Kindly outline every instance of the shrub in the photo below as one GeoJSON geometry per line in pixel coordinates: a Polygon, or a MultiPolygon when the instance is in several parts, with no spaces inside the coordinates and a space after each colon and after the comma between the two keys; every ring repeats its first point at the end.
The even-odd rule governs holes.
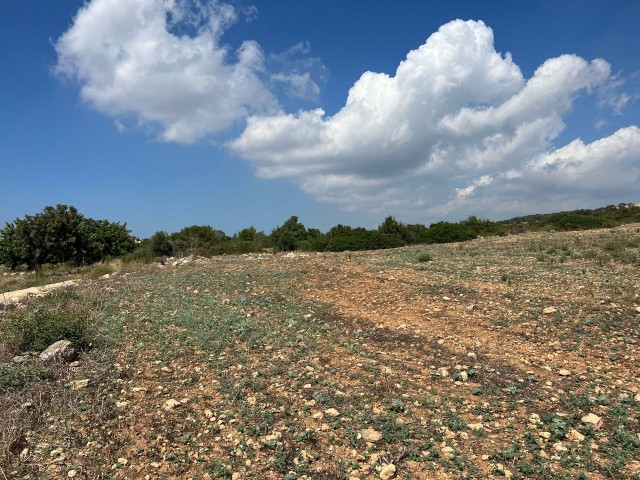
{"type": "Polygon", "coordinates": [[[151,254],[156,257],[165,257],[172,256],[174,252],[175,248],[174,244],[167,233],[163,231],[157,231],[149,240],[151,254]]]}
{"type": "Polygon", "coordinates": [[[420,235],[418,241],[422,243],[443,243],[460,242],[470,240],[476,238],[476,234],[471,229],[465,225],[457,223],[444,222],[440,222],[431,225],[427,231],[420,235]]]}
{"type": "Polygon", "coordinates": [[[155,258],[151,251],[151,248],[147,239],[143,244],[139,245],[136,250],[124,256],[123,261],[127,262],[152,263],[155,258]]]}
{"type": "Polygon", "coordinates": [[[297,216],[292,216],[280,226],[274,229],[271,234],[271,242],[279,251],[292,251],[297,249],[299,244],[316,234],[310,235],[310,233],[302,223],[300,223],[297,216]]]}
{"type": "Polygon", "coordinates": [[[392,216],[387,216],[383,222],[378,228],[378,232],[395,237],[401,240],[405,244],[410,244],[415,241],[414,237],[412,233],[412,228],[410,228],[405,224],[398,221],[392,216]]]}
{"type": "Polygon", "coordinates": [[[392,248],[404,246],[405,242],[400,238],[394,235],[383,233],[377,230],[368,230],[364,228],[353,228],[341,225],[334,227],[326,234],[311,241],[311,249],[319,251],[332,251],[336,252],[370,250],[392,248]]]}
{"type": "Polygon", "coordinates": [[[0,229],[0,262],[14,269],[21,264],[27,264],[29,268],[37,268],[45,264],[55,264],[71,262],[77,265],[91,264],[111,256],[122,255],[134,250],[134,243],[125,224],[113,223],[106,220],[94,220],[83,216],[73,206],[57,205],[56,207],[46,206],[42,212],[32,216],[28,215],[11,223],[7,223],[4,229],[0,229]]]}
{"type": "Polygon", "coordinates": [[[433,256],[430,253],[426,252],[425,252],[418,257],[418,261],[421,262],[429,262],[433,260],[433,256]]]}
{"type": "Polygon", "coordinates": [[[53,376],[52,370],[48,367],[37,363],[32,364],[21,365],[9,364],[0,364],[0,388],[5,388],[20,389],[24,387],[32,381],[35,381],[49,379],[53,376]]]}
{"type": "Polygon", "coordinates": [[[7,347],[13,352],[36,351],[43,350],[56,341],[64,339],[70,341],[76,346],[80,348],[87,346],[91,341],[91,325],[95,311],[92,306],[79,295],[70,291],[56,291],[50,295],[35,300],[29,309],[13,311],[7,320],[0,327],[0,332],[7,347]]]}
{"type": "Polygon", "coordinates": [[[101,277],[107,274],[111,274],[114,270],[108,265],[103,263],[101,264],[97,264],[91,267],[86,274],[87,277],[91,279],[96,279],[101,277]]]}

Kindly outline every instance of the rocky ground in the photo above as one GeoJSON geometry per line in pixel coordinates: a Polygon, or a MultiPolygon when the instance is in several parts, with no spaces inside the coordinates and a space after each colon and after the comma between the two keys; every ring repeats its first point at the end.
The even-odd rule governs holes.
{"type": "MultiPolygon", "coordinates": [[[[133,268],[76,288],[96,300],[95,345],[71,364],[62,364],[55,378],[0,391],[3,411],[26,420],[8,447],[0,478],[231,479],[437,479],[482,478],[587,479],[640,478],[640,225],[606,231],[533,234],[476,240],[462,244],[411,247],[385,251],[332,254],[304,253],[226,257],[133,268]],[[433,259],[417,261],[426,250],[433,259]],[[50,399],[44,386],[60,397],[50,399]]],[[[20,365],[40,361],[35,356],[20,365]]]]}

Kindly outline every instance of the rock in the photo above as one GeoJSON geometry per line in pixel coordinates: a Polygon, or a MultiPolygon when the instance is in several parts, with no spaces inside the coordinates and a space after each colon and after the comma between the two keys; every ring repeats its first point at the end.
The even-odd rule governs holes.
{"type": "Polygon", "coordinates": [[[450,446],[445,446],[441,448],[441,450],[442,456],[447,459],[449,459],[453,458],[454,453],[454,449],[450,446]]]}
{"type": "Polygon", "coordinates": [[[13,357],[13,362],[19,364],[27,362],[31,359],[30,358],[28,355],[19,355],[13,357]]]}
{"type": "Polygon", "coordinates": [[[501,473],[507,479],[512,477],[513,475],[511,471],[505,468],[503,464],[499,463],[495,465],[495,470],[501,473]]]}
{"type": "Polygon", "coordinates": [[[381,440],[382,438],[382,434],[374,429],[370,428],[366,428],[368,429],[363,430],[360,432],[363,440],[366,442],[375,443],[381,440]]]}
{"type": "Polygon", "coordinates": [[[543,309],[543,314],[549,315],[557,312],[557,309],[554,307],[547,307],[543,309]]]}
{"type": "Polygon", "coordinates": [[[165,411],[169,411],[181,405],[181,403],[174,399],[169,399],[164,403],[163,408],[165,411]]]}
{"type": "Polygon", "coordinates": [[[120,409],[123,409],[127,407],[129,403],[129,401],[119,401],[115,403],[115,406],[120,409]]]}
{"type": "Polygon", "coordinates": [[[585,436],[576,430],[574,429],[570,429],[566,436],[567,438],[568,439],[576,442],[580,442],[584,441],[585,437],[585,436]]]}
{"type": "Polygon", "coordinates": [[[324,411],[325,414],[331,417],[336,418],[340,416],[340,412],[333,408],[330,408],[324,411]]]}
{"type": "Polygon", "coordinates": [[[119,457],[117,461],[119,465],[126,466],[129,462],[126,458],[122,457],[119,457]]]}
{"type": "Polygon", "coordinates": [[[394,477],[396,472],[396,466],[393,464],[387,464],[382,467],[382,468],[379,473],[379,476],[381,480],[388,480],[394,477]]]}
{"type": "Polygon", "coordinates": [[[568,370],[564,369],[560,369],[558,372],[559,375],[563,376],[567,376],[571,375],[571,372],[568,370]]]}
{"type": "Polygon", "coordinates": [[[62,448],[59,448],[52,450],[49,452],[49,456],[53,458],[54,457],[59,457],[63,454],[63,450],[62,448]]]}
{"type": "Polygon", "coordinates": [[[43,362],[47,362],[59,359],[67,362],[71,362],[77,358],[78,354],[77,350],[73,346],[71,342],[66,340],[61,340],[54,343],[42,352],[39,355],[39,359],[43,362]]]}
{"type": "Polygon", "coordinates": [[[561,443],[563,442],[556,442],[553,446],[554,450],[555,450],[560,453],[568,451],[568,449],[561,443]]]}
{"type": "Polygon", "coordinates": [[[82,379],[78,380],[74,380],[71,382],[71,386],[73,390],[77,390],[85,388],[89,385],[90,381],[90,379],[82,379]]]}
{"type": "Polygon", "coordinates": [[[67,472],[67,477],[70,478],[75,478],[77,475],[77,471],[73,469],[67,472]]]}
{"type": "Polygon", "coordinates": [[[589,413],[589,414],[582,417],[581,421],[585,424],[589,424],[593,426],[596,430],[602,427],[602,420],[599,416],[592,413],[589,413]]]}

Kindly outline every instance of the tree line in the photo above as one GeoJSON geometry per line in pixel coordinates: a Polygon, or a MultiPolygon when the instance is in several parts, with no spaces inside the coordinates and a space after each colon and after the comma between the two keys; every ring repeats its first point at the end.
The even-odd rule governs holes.
{"type": "Polygon", "coordinates": [[[148,239],[138,242],[131,236],[126,224],[86,218],[72,206],[61,205],[45,207],[41,213],[8,223],[0,232],[0,263],[13,269],[23,265],[34,270],[45,264],[71,263],[77,265],[87,265],[113,257],[123,257],[127,260],[150,261],[158,257],[193,255],[206,256],[271,251],[329,251],[334,252],[384,249],[416,244],[448,243],[466,241],[482,236],[501,236],[529,231],[548,230],[560,231],[610,227],[622,224],[640,222],[640,207],[630,204],[619,204],[592,210],[582,210],[528,216],[499,221],[492,221],[471,216],[459,222],[442,221],[428,225],[404,223],[389,215],[377,228],[371,229],[341,225],[336,225],[324,233],[315,228],[307,228],[293,215],[268,234],[250,226],[231,236],[210,226],[193,225],[172,233],[158,231],[148,239]]]}

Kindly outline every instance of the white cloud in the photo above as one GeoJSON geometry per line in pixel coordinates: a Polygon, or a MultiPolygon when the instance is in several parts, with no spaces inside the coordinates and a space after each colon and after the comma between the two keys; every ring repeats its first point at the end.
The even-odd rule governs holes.
{"type": "Polygon", "coordinates": [[[564,129],[563,117],[569,112],[576,96],[603,90],[613,79],[607,62],[601,59],[588,61],[571,54],[547,60],[526,80],[510,55],[495,52],[492,30],[481,22],[456,20],[444,25],[419,48],[410,52],[392,76],[383,73],[365,72],[350,90],[344,107],[331,117],[320,109],[301,111],[296,114],[257,115],[250,118],[243,134],[229,143],[230,148],[253,163],[259,176],[290,178],[319,200],[336,203],[346,208],[399,214],[405,218],[424,218],[425,212],[435,215],[465,213],[483,207],[492,212],[529,208],[533,210],[555,206],[558,202],[581,202],[590,195],[618,194],[637,180],[640,160],[639,130],[633,126],[585,146],[579,139],[555,151],[552,142],[564,129]]]}
{"type": "Polygon", "coordinates": [[[320,58],[311,56],[311,45],[307,42],[299,42],[284,51],[269,55],[267,59],[268,70],[275,72],[270,76],[274,90],[278,91],[278,83],[285,86],[283,94],[291,98],[308,102],[315,102],[319,100],[321,90],[316,80],[326,82],[328,78],[328,71],[320,58]]]}
{"type": "Polygon", "coordinates": [[[304,100],[313,101],[318,99],[320,92],[320,88],[312,78],[310,72],[306,72],[302,74],[296,73],[278,73],[271,76],[274,81],[281,82],[287,85],[287,92],[292,97],[304,100]]]}
{"type": "MultiPolygon", "coordinates": [[[[93,0],[80,9],[71,27],[56,41],[57,72],[78,82],[82,99],[113,119],[119,132],[138,126],[157,135],[160,140],[189,143],[247,124],[243,133],[226,145],[255,166],[257,174],[266,178],[289,178],[320,201],[332,202],[348,210],[361,210],[423,220],[426,215],[460,215],[479,212],[522,212],[582,203],[587,198],[634,194],[640,165],[639,128],[623,128],[611,136],[586,144],[578,139],[557,150],[553,144],[565,127],[563,120],[577,96],[595,93],[597,103],[618,112],[637,99],[637,94],[623,92],[624,79],[611,73],[609,64],[601,58],[589,61],[571,54],[547,60],[527,80],[509,54],[495,51],[492,30],[482,22],[456,20],[443,26],[401,62],[393,75],[366,71],[350,89],[344,106],[331,117],[319,108],[284,114],[276,96],[317,103],[328,72],[321,60],[310,56],[310,45],[303,41],[280,53],[265,54],[256,42],[246,41],[236,50],[220,41],[223,34],[242,15],[251,21],[258,12],[252,6],[235,8],[219,1],[183,0],[93,0]]],[[[596,128],[607,125],[601,118],[596,128]]]]}
{"type": "Polygon", "coordinates": [[[220,38],[226,29],[236,21],[237,14],[233,7],[224,3],[181,0],[93,0],[80,9],[71,28],[59,38],[55,46],[58,56],[56,71],[77,80],[81,86],[81,98],[100,111],[117,118],[134,117],[139,124],[159,130],[159,137],[166,141],[191,143],[208,135],[220,132],[253,113],[278,112],[278,102],[260,78],[264,67],[264,54],[257,43],[247,40],[235,51],[221,43],[220,38]]]}

